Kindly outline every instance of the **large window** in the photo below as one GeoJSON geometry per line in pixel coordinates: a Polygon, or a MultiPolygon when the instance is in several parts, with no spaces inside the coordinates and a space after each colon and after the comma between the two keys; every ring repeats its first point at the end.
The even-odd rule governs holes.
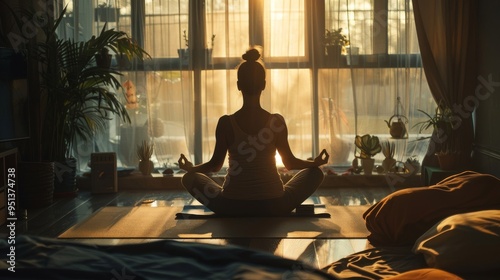
{"type": "MultiPolygon", "coordinates": [[[[98,137],[93,145],[79,144],[77,154],[84,169],[90,151],[117,151],[120,165],[136,167],[135,146],[145,138],[155,143],[155,165],[159,167],[177,160],[179,153],[186,153],[197,163],[208,160],[212,154],[215,142],[214,133],[218,117],[235,112],[242,105],[242,98],[236,87],[236,69],[241,55],[251,45],[261,46],[267,69],[267,87],[262,96],[264,109],[284,115],[288,125],[290,145],[296,156],[303,158],[313,157],[323,147],[331,152],[331,165],[349,166],[354,156],[353,140],[355,135],[369,133],[398,143],[397,160],[404,160],[410,156],[422,157],[425,150],[424,141],[413,141],[418,135],[412,127],[419,119],[417,109],[429,110],[435,106],[422,70],[414,26],[411,0],[332,0],[318,1],[248,0],[242,1],[220,0],[195,1],[181,0],[146,0],[112,1],[95,0],[91,6],[69,2],[76,13],[87,13],[104,2],[116,8],[117,20],[108,23],[108,28],[117,28],[128,32],[151,54],[152,60],[123,71],[122,82],[132,82],[141,106],[129,110],[132,120],[131,124],[121,123],[117,120],[110,122],[109,133],[98,137]],[[349,41],[351,46],[344,48],[340,63],[332,63],[325,50],[323,38],[325,31],[340,28],[349,41]],[[391,140],[386,122],[396,112],[408,117],[409,138],[401,140],[391,140]]],[[[84,33],[95,34],[105,23],[95,19],[89,24],[83,25],[84,33]]]]}

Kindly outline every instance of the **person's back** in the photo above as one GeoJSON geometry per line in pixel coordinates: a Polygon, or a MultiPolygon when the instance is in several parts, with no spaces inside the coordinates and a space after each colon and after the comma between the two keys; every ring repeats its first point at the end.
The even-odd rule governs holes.
{"type": "Polygon", "coordinates": [[[228,198],[235,199],[266,199],[279,197],[283,195],[283,184],[277,170],[275,157],[277,148],[276,145],[277,134],[283,130],[276,129],[276,123],[280,122],[278,115],[267,114],[267,119],[260,129],[252,131],[253,133],[246,132],[238,123],[238,119],[236,115],[227,116],[230,120],[234,140],[229,146],[228,152],[229,156],[229,164],[228,171],[223,186],[223,195],[228,198]]]}
{"type": "Polygon", "coordinates": [[[180,168],[187,171],[182,180],[183,186],[199,201],[217,214],[226,215],[282,215],[290,212],[299,205],[312,194],[323,180],[323,172],[317,167],[328,162],[329,154],[324,150],[312,161],[307,161],[296,158],[290,149],[287,137],[288,133],[285,121],[280,114],[271,114],[260,106],[260,96],[266,85],[265,76],[265,69],[260,59],[260,53],[255,49],[251,49],[243,55],[244,62],[238,67],[238,89],[242,92],[243,100],[242,108],[230,116],[222,116],[219,120],[216,130],[216,142],[213,155],[209,162],[194,166],[182,153],[178,161],[180,168]],[[281,180],[276,167],[275,156],[278,151],[286,168],[290,170],[301,169],[298,173],[284,185],[281,180]],[[202,173],[215,172],[220,170],[229,152],[229,168],[222,187],[202,173]]]}

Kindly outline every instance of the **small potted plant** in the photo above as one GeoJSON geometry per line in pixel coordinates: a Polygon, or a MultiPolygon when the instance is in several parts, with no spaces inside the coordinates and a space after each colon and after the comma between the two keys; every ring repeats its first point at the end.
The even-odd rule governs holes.
{"type": "Polygon", "coordinates": [[[419,160],[415,157],[417,156],[410,156],[406,161],[404,165],[408,172],[412,174],[416,174],[421,171],[420,170],[421,165],[419,160]]]}
{"type": "Polygon", "coordinates": [[[103,47],[100,52],[99,52],[95,54],[95,58],[97,66],[102,68],[109,69],[111,66],[112,56],[113,55],[109,54],[109,49],[105,47],[103,47]]]}
{"type": "Polygon", "coordinates": [[[356,157],[361,159],[361,165],[363,169],[365,175],[371,175],[374,167],[374,161],[375,161],[372,157],[381,151],[381,147],[380,142],[378,137],[368,134],[361,136],[357,135],[355,138],[355,142],[356,150],[359,151],[359,155],[356,155],[356,157]]]}
{"type": "MultiPolygon", "coordinates": [[[[184,30],[183,33],[182,38],[183,36],[184,44],[185,48],[178,49],[178,54],[181,61],[182,65],[187,65],[189,62],[189,48],[190,44],[189,41],[189,37],[186,30],[184,30]]],[[[205,48],[205,53],[204,51],[206,65],[207,64],[212,64],[212,53],[214,45],[214,43],[216,35],[212,33],[211,39],[209,43],[209,48],[207,45],[205,48]]]]}
{"type": "Polygon", "coordinates": [[[99,4],[98,5],[94,10],[94,13],[95,21],[106,22],[118,22],[119,18],[120,10],[119,8],[115,8],[110,4],[106,4],[108,3],[104,2],[99,4]]]}
{"type": "Polygon", "coordinates": [[[178,54],[182,65],[187,65],[189,61],[189,40],[186,29],[183,32],[184,48],[182,48],[178,49],[178,54]]]}
{"type": "Polygon", "coordinates": [[[210,47],[205,49],[205,60],[207,64],[212,64],[212,55],[214,44],[216,34],[212,34],[210,42],[210,47]]]}
{"type": "Polygon", "coordinates": [[[385,158],[382,162],[382,166],[384,170],[385,174],[386,173],[390,172],[393,168],[396,162],[394,158],[395,147],[395,143],[386,140],[381,143],[381,148],[382,152],[385,157],[385,158]]]}
{"type": "Polygon", "coordinates": [[[137,147],[137,155],[140,161],[139,162],[139,171],[144,175],[150,175],[154,169],[154,165],[152,161],[151,162],[151,157],[153,153],[153,144],[150,144],[148,141],[144,140],[141,145],[137,147]]]}
{"type": "Polygon", "coordinates": [[[325,49],[328,56],[331,61],[338,65],[340,61],[341,55],[345,47],[349,45],[349,41],[346,36],[342,34],[342,28],[330,30],[326,29],[324,40],[325,49]]]}
{"type": "Polygon", "coordinates": [[[439,163],[442,170],[454,170],[459,163],[460,165],[460,154],[456,149],[459,140],[455,135],[455,126],[460,123],[456,123],[457,118],[450,107],[441,104],[436,107],[433,115],[419,109],[418,111],[422,112],[428,119],[417,123],[413,126],[419,127],[419,134],[430,128],[433,128],[432,135],[433,136],[420,138],[421,140],[430,138],[433,143],[439,163]]]}

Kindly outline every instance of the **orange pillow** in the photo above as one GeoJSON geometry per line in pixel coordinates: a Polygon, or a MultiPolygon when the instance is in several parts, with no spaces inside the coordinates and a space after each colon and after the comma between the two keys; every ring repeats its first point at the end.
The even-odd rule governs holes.
{"type": "Polygon", "coordinates": [[[447,218],[438,223],[421,236],[416,242],[413,248],[413,252],[423,254],[429,267],[442,269],[456,273],[461,272],[478,272],[495,270],[499,268],[500,260],[500,210],[486,210],[454,215],[447,218]]]}
{"type": "Polygon", "coordinates": [[[463,280],[463,278],[443,270],[431,268],[423,268],[425,269],[420,269],[409,271],[393,277],[387,278],[387,280],[463,280]]]}
{"type": "Polygon", "coordinates": [[[428,187],[409,188],[396,191],[369,208],[363,215],[366,226],[370,233],[368,239],[373,246],[412,246],[417,239],[430,228],[438,222],[451,215],[475,211],[494,209],[500,209],[500,179],[492,175],[478,173],[471,171],[466,171],[447,178],[435,185],[428,187]]]}

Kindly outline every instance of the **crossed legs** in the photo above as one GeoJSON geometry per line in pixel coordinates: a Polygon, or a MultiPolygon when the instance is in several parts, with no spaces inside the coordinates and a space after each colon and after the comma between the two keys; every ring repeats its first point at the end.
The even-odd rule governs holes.
{"type": "Polygon", "coordinates": [[[311,196],[321,183],[324,177],[323,172],[318,167],[301,170],[284,185],[284,194],[282,197],[262,200],[240,200],[228,199],[223,196],[223,190],[221,186],[209,177],[201,173],[188,173],[183,176],[182,180],[182,184],[187,191],[197,200],[211,210],[220,215],[245,215],[249,216],[253,215],[257,216],[262,215],[279,215],[289,213],[310,196],[311,196]]]}

